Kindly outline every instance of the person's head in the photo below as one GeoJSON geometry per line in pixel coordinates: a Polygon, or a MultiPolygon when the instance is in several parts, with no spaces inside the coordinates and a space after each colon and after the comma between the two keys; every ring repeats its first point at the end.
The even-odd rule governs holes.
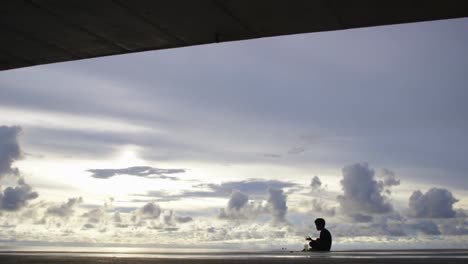
{"type": "Polygon", "coordinates": [[[316,229],[319,231],[323,229],[324,229],[325,225],[325,220],[322,218],[317,218],[315,221],[316,229]]]}

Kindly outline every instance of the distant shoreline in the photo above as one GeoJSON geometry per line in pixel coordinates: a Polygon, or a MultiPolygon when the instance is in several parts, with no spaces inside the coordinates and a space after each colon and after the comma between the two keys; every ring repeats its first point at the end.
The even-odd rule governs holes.
{"type": "Polygon", "coordinates": [[[3,264],[14,264],[18,263],[31,264],[87,264],[95,263],[106,264],[147,264],[151,263],[168,264],[179,264],[183,263],[202,264],[215,264],[219,263],[226,264],[282,264],[310,264],[312,260],[314,264],[381,264],[385,263],[390,264],[433,264],[442,262],[445,264],[457,264],[466,263],[467,258],[447,257],[441,258],[437,257],[419,258],[408,257],[406,258],[382,258],[378,257],[370,258],[347,258],[305,257],[297,258],[285,256],[281,257],[258,257],[228,258],[193,258],[189,257],[169,258],[125,257],[113,257],[109,256],[105,257],[87,256],[72,256],[68,255],[64,256],[41,254],[32,255],[10,254],[5,255],[0,255],[0,262],[3,264]]]}

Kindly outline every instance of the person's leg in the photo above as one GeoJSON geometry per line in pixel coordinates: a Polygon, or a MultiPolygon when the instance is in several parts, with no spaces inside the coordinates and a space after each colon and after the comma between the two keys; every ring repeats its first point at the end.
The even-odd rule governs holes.
{"type": "Polygon", "coordinates": [[[308,250],[317,250],[318,248],[318,242],[313,240],[314,241],[309,242],[310,249],[308,250]]]}

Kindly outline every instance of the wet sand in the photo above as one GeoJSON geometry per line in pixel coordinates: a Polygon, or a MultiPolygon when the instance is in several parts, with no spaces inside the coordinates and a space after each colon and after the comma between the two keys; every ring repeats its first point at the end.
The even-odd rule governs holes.
{"type": "Polygon", "coordinates": [[[152,257],[148,258],[142,257],[86,256],[66,256],[62,255],[58,256],[57,255],[0,255],[0,263],[5,264],[31,263],[38,264],[79,264],[87,264],[96,263],[105,264],[109,263],[116,264],[147,264],[151,263],[168,264],[193,263],[194,264],[215,264],[219,263],[226,264],[248,264],[253,263],[268,264],[300,264],[304,263],[325,264],[343,264],[347,263],[380,264],[386,263],[393,264],[407,263],[412,264],[433,264],[437,263],[452,264],[467,263],[467,259],[446,256],[442,258],[432,256],[427,258],[419,257],[421,258],[403,257],[393,258],[389,257],[383,258],[376,257],[368,258],[349,258],[345,257],[341,258],[317,257],[300,257],[296,258],[292,257],[252,257],[230,258],[222,258],[222,255],[217,258],[193,258],[189,257],[183,258],[156,258],[152,257]]]}

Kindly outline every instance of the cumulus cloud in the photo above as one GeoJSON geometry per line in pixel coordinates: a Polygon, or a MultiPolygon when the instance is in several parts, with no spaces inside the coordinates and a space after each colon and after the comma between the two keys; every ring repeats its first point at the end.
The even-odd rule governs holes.
{"type": "Polygon", "coordinates": [[[20,174],[17,168],[12,167],[13,163],[17,160],[21,158],[22,154],[18,141],[18,138],[21,132],[21,128],[17,126],[11,126],[13,127],[5,126],[0,126],[0,179],[5,175],[9,174],[18,175],[20,174]]]}
{"type": "Polygon", "coordinates": [[[0,191],[0,209],[11,211],[15,211],[20,209],[26,205],[29,200],[32,200],[38,197],[38,193],[33,191],[31,186],[25,183],[24,179],[18,179],[18,186],[12,187],[8,187],[1,193],[0,191]]]}
{"type": "Polygon", "coordinates": [[[312,211],[315,213],[321,213],[328,216],[333,216],[336,214],[336,210],[335,207],[330,207],[323,203],[324,202],[317,199],[313,199],[312,202],[312,211]]]}
{"type": "Polygon", "coordinates": [[[271,186],[268,190],[269,195],[267,201],[267,207],[271,214],[275,223],[279,223],[287,221],[286,220],[286,215],[288,208],[286,203],[287,201],[287,197],[283,190],[272,187],[271,186]]]}
{"type": "Polygon", "coordinates": [[[140,215],[144,218],[154,219],[159,218],[159,217],[161,214],[161,209],[159,205],[152,202],[145,204],[139,211],[140,215]]]}
{"type": "Polygon", "coordinates": [[[453,208],[453,204],[457,202],[458,200],[454,198],[451,192],[445,189],[437,188],[432,188],[425,193],[418,190],[413,192],[409,199],[409,214],[414,217],[421,218],[450,218],[455,217],[456,213],[453,208]]]}
{"type": "Polygon", "coordinates": [[[249,199],[247,195],[237,190],[236,190],[232,192],[232,193],[228,203],[228,209],[231,210],[239,210],[244,206],[246,205],[249,199]]]}
{"type": "Polygon", "coordinates": [[[351,216],[354,216],[355,220],[369,220],[370,214],[379,214],[392,212],[393,208],[392,205],[387,201],[387,197],[382,194],[384,187],[382,181],[377,181],[375,178],[375,172],[369,167],[367,163],[357,163],[355,164],[346,166],[342,169],[343,179],[340,181],[344,194],[337,197],[342,211],[351,216]]]}
{"type": "Polygon", "coordinates": [[[314,190],[320,189],[320,188],[322,184],[322,183],[319,177],[318,176],[314,176],[311,181],[310,187],[314,190]]]}
{"type": "Polygon", "coordinates": [[[122,218],[120,212],[116,211],[118,212],[114,212],[112,219],[115,223],[120,223],[122,222],[122,218]]]}
{"type": "Polygon", "coordinates": [[[48,207],[46,211],[47,214],[62,217],[70,217],[74,212],[74,206],[82,202],[82,197],[77,197],[79,198],[69,198],[67,202],[61,204],[48,207]]]}
{"type": "Polygon", "coordinates": [[[127,175],[140,177],[147,178],[154,178],[174,180],[178,180],[178,178],[171,176],[167,176],[167,174],[177,174],[186,172],[184,169],[165,169],[155,168],[148,166],[136,166],[132,167],[118,169],[91,169],[87,171],[92,173],[91,177],[102,179],[107,179],[119,175],[127,175]]]}
{"type": "MultiPolygon", "coordinates": [[[[21,132],[21,128],[17,126],[0,126],[0,179],[7,175],[21,176],[18,168],[13,167],[13,163],[22,157],[22,152],[18,142],[18,138],[21,132]]],[[[32,200],[38,197],[38,193],[32,190],[31,186],[27,184],[23,178],[20,178],[17,182],[17,186],[9,186],[2,191],[0,188],[0,210],[15,211],[20,209],[26,205],[29,200],[32,200]]]]}
{"type": "Polygon", "coordinates": [[[91,209],[87,212],[83,214],[83,217],[87,218],[88,223],[96,224],[99,223],[105,218],[106,214],[104,208],[99,207],[97,208],[91,209]]]}
{"type": "Polygon", "coordinates": [[[258,216],[258,215],[267,213],[271,215],[274,223],[281,223],[286,221],[286,215],[288,208],[286,204],[287,200],[287,196],[282,189],[272,187],[268,187],[267,191],[268,195],[266,200],[266,204],[261,201],[253,201],[249,202],[249,196],[246,194],[238,190],[234,190],[232,192],[226,208],[221,208],[218,217],[221,219],[239,220],[240,219],[252,219],[258,216]]]}
{"type": "Polygon", "coordinates": [[[222,219],[246,219],[250,216],[251,218],[255,213],[250,206],[250,209],[248,204],[249,196],[243,193],[238,190],[234,190],[231,194],[226,208],[221,208],[218,217],[222,219]]]}
{"type": "MultiPolygon", "coordinates": [[[[163,210],[161,213],[160,217],[160,221],[163,226],[172,226],[178,224],[176,223],[184,224],[182,223],[187,223],[193,221],[193,218],[189,216],[183,216],[177,215],[177,213],[172,210],[163,210]]],[[[171,231],[170,230],[166,228],[165,230],[167,230],[171,231]]],[[[173,229],[171,230],[173,231],[177,229],[173,229]]]]}
{"type": "MultiPolygon", "coordinates": [[[[185,215],[181,215],[177,214],[174,210],[168,209],[163,209],[157,204],[153,202],[149,202],[142,207],[134,211],[131,219],[135,226],[145,226],[149,229],[158,230],[170,231],[174,231],[178,230],[177,224],[182,224],[187,223],[193,221],[192,217],[185,215]]],[[[120,214],[118,215],[114,214],[113,219],[117,227],[127,227],[127,225],[122,224],[122,220],[120,214]]]]}

